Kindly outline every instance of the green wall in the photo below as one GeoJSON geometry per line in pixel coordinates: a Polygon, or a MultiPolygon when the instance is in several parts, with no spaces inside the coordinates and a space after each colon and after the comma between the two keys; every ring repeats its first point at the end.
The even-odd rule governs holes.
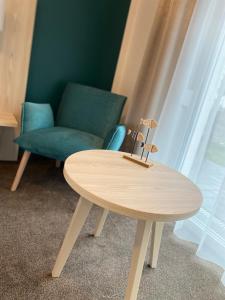
{"type": "Polygon", "coordinates": [[[130,0],[38,0],[37,12],[28,82],[26,101],[40,102],[50,102],[55,109],[65,86],[66,82],[71,81],[82,83],[104,89],[110,89],[112,82],[120,47],[129,6],[130,0]]]}

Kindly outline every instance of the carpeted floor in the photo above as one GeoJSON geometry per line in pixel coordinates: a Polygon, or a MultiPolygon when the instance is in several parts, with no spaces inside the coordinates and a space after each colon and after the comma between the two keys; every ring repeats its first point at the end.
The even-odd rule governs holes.
{"type": "MultiPolygon", "coordinates": [[[[77,202],[78,196],[68,187],[63,178],[62,170],[55,168],[53,161],[35,158],[28,166],[18,191],[14,193],[10,192],[9,188],[17,167],[16,163],[0,163],[0,300],[30,299],[77,300],[98,300],[111,299],[118,300],[123,299],[127,281],[136,222],[130,219],[111,213],[106,223],[101,237],[96,239],[87,235],[93,231],[98,210],[96,206],[92,211],[85,226],[59,279],[52,279],[50,275],[56,256],[77,202]]],[[[147,300],[187,300],[191,299],[214,300],[220,300],[225,299],[225,289],[220,282],[220,278],[222,271],[219,267],[204,261],[195,256],[195,246],[190,243],[179,240],[172,234],[173,224],[167,224],[164,231],[158,266],[155,271],[145,266],[143,273],[138,299],[147,300]]]]}

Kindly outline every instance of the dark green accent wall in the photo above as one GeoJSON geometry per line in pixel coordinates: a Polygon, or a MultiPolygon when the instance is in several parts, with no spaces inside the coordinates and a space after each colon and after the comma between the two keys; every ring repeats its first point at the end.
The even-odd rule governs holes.
{"type": "Polygon", "coordinates": [[[26,101],[40,102],[50,102],[55,109],[61,96],[66,83],[69,81],[77,82],[101,88],[110,90],[118,56],[129,7],[130,0],[38,0],[37,12],[30,66],[26,98],[26,101]]]}

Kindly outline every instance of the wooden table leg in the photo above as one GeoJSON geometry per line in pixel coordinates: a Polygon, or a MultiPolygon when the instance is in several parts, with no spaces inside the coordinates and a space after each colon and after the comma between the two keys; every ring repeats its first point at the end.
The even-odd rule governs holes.
{"type": "Polygon", "coordinates": [[[109,210],[102,208],[100,208],[101,210],[97,220],[97,222],[95,230],[93,234],[95,237],[99,237],[102,231],[104,224],[109,212],[109,210]]]}
{"type": "Polygon", "coordinates": [[[150,255],[148,265],[152,268],[156,268],[157,266],[158,257],[160,248],[161,240],[164,224],[163,222],[154,222],[152,227],[152,231],[150,249],[150,255]]]}
{"type": "Polygon", "coordinates": [[[136,300],[137,298],[138,291],[142,273],[149,239],[150,235],[152,222],[151,221],[147,221],[139,220],[137,226],[136,234],[135,239],[133,250],[131,265],[131,267],[128,280],[128,284],[126,292],[125,300],[136,300]]]}
{"type": "Polygon", "coordinates": [[[79,234],[85,222],[91,208],[93,204],[85,199],[81,197],[80,198],[68,229],[66,234],[62,245],[56,260],[52,273],[52,277],[59,277],[64,266],[76,241],[79,234]]]}
{"type": "Polygon", "coordinates": [[[29,158],[31,154],[32,153],[28,151],[24,151],[24,154],[23,155],[20,163],[15,177],[13,183],[11,187],[11,191],[15,192],[19,184],[23,174],[26,166],[28,162],[29,158]]]}

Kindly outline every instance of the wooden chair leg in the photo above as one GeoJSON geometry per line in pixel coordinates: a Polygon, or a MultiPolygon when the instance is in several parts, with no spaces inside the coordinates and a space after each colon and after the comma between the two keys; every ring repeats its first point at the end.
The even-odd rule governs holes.
{"type": "Polygon", "coordinates": [[[60,160],[56,160],[56,168],[60,168],[61,162],[60,160]]]}
{"type": "Polygon", "coordinates": [[[96,226],[95,230],[93,234],[95,237],[99,237],[101,233],[105,222],[108,215],[109,211],[106,209],[101,208],[101,211],[98,217],[96,226]]]}
{"type": "Polygon", "coordinates": [[[17,188],[20,182],[21,178],[23,174],[28,161],[31,154],[31,152],[27,151],[25,151],[23,155],[18,169],[12,185],[11,187],[11,191],[16,191],[17,188]]]}
{"type": "Polygon", "coordinates": [[[52,277],[59,277],[64,266],[76,241],[79,234],[85,222],[91,208],[93,204],[87,200],[81,197],[78,203],[70,224],[66,234],[62,245],[56,260],[52,273],[52,277]]]}
{"type": "Polygon", "coordinates": [[[152,228],[152,232],[150,250],[150,255],[148,265],[152,268],[156,268],[157,266],[158,257],[160,248],[161,240],[164,224],[163,222],[154,222],[152,228]]]}
{"type": "Polygon", "coordinates": [[[150,235],[152,222],[151,221],[147,221],[139,220],[137,226],[136,234],[135,239],[133,250],[131,265],[128,281],[128,287],[127,285],[125,300],[136,300],[137,298],[138,291],[142,273],[146,253],[149,239],[150,235]]]}

